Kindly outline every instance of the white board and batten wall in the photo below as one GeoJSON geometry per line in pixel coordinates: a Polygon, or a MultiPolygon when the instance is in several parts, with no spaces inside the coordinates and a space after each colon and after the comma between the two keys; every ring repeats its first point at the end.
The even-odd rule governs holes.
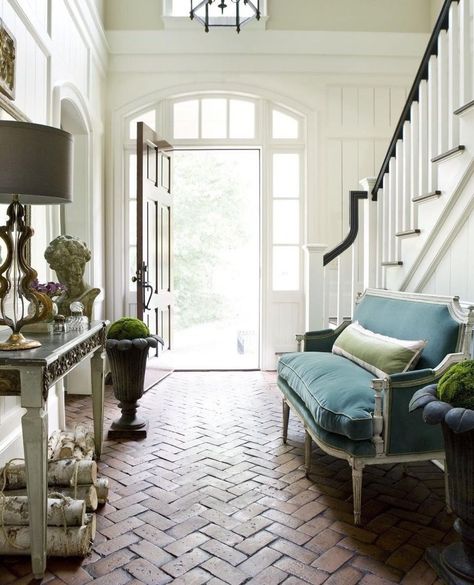
{"type": "MultiPolygon", "coordinates": [[[[16,94],[14,104],[31,122],[62,127],[61,111],[66,99],[80,121],[86,121],[88,129],[88,178],[83,193],[77,193],[77,201],[71,204],[66,214],[66,230],[68,215],[80,214],[83,219],[81,238],[83,236],[94,251],[94,268],[91,275],[95,286],[103,287],[103,145],[104,91],[107,62],[106,45],[101,23],[102,0],[0,0],[0,17],[16,40],[16,94]],[[83,213],[84,201],[89,199],[95,203],[88,206],[88,216],[83,213]]],[[[49,242],[60,233],[60,215],[58,206],[32,206],[32,225],[35,232],[32,242],[32,265],[38,272],[40,281],[57,279],[49,269],[43,254],[49,242]]],[[[0,398],[0,463],[22,454],[21,429],[20,420],[23,413],[17,398],[0,398]]],[[[49,394],[48,409],[50,430],[58,427],[63,417],[63,398],[61,388],[58,384],[49,394]]]]}

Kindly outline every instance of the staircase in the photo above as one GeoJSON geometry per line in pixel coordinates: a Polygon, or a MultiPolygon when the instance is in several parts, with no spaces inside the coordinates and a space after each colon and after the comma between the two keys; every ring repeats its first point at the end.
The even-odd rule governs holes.
{"type": "Polygon", "coordinates": [[[318,327],[331,321],[337,323],[350,316],[357,295],[368,287],[459,295],[465,300],[474,298],[474,267],[469,269],[468,251],[474,252],[474,0],[445,0],[427,47],[378,176],[361,181],[362,190],[349,192],[350,230],[344,241],[328,252],[323,246],[311,246],[312,253],[308,255],[307,270],[312,276],[308,283],[308,328],[318,327]],[[449,265],[449,275],[442,284],[436,283],[443,263],[449,265]],[[323,292],[313,290],[320,282],[324,282],[323,292]]]}

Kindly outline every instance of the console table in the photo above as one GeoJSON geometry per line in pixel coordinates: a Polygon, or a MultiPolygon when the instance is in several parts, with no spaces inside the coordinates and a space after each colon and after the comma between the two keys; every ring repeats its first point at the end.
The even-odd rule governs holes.
{"type": "MultiPolygon", "coordinates": [[[[22,429],[29,503],[32,570],[36,578],[43,578],[46,566],[47,500],[48,487],[47,482],[47,460],[48,420],[46,405],[49,389],[54,384],[60,380],[85,359],[91,357],[92,396],[96,458],[100,458],[103,436],[103,430],[105,331],[106,321],[91,322],[88,330],[80,332],[29,334],[27,336],[38,340],[42,343],[41,347],[20,351],[0,351],[0,396],[19,396],[26,411],[22,418],[22,429]]],[[[9,336],[9,331],[0,333],[0,340],[9,336]]]]}

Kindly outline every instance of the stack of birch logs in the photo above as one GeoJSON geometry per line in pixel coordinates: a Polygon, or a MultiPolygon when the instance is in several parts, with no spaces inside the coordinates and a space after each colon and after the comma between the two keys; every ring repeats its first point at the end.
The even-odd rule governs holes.
{"type": "MultiPolygon", "coordinates": [[[[100,504],[105,504],[108,496],[108,479],[97,477],[97,463],[93,461],[94,449],[94,435],[84,426],[78,425],[74,431],[54,431],[48,442],[48,489],[47,514],[47,556],[86,556],[90,552],[96,531],[95,511],[100,504]]],[[[0,555],[21,555],[30,553],[29,502],[26,493],[26,472],[24,460],[13,460],[0,469],[0,555]]]]}

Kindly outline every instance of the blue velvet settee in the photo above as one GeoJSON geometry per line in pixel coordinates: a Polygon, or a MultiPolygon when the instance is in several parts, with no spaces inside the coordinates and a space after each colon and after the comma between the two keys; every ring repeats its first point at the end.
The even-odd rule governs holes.
{"type": "Polygon", "coordinates": [[[464,308],[457,297],[442,297],[374,289],[368,289],[360,298],[355,309],[352,328],[362,326],[365,330],[400,340],[424,340],[425,344],[413,368],[407,371],[376,375],[343,355],[333,353],[336,341],[350,323],[346,321],[337,328],[308,332],[298,338],[300,351],[283,355],[278,363],[278,385],[283,395],[283,441],[287,439],[290,408],[302,421],[306,432],[305,451],[306,473],[310,474],[312,441],[328,454],[347,460],[352,468],[354,522],[359,525],[361,518],[362,473],[364,466],[369,464],[405,462],[444,458],[443,441],[439,426],[425,425],[419,412],[409,413],[408,406],[414,391],[428,384],[435,383],[452,363],[468,358],[474,315],[472,307],[464,308]]]}

